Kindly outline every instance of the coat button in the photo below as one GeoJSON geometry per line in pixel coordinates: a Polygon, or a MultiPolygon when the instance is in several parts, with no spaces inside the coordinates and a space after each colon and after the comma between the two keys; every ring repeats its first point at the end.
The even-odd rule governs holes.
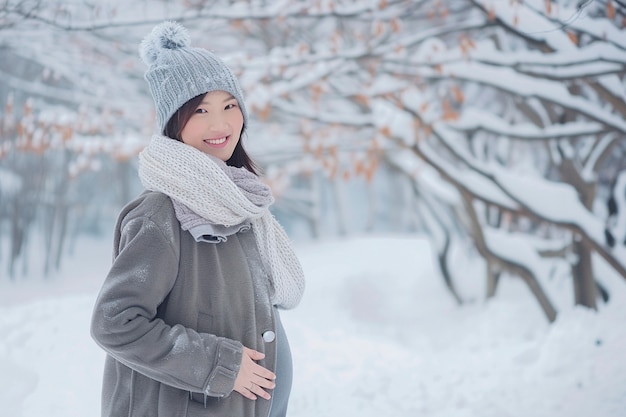
{"type": "Polygon", "coordinates": [[[275,340],[276,336],[274,331],[268,330],[269,331],[265,331],[262,335],[263,340],[268,343],[272,342],[275,340]]]}

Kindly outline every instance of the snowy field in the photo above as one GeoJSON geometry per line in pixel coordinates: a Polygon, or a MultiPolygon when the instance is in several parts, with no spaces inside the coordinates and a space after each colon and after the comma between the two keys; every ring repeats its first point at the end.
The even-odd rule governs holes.
{"type": "MultiPolygon", "coordinates": [[[[516,280],[504,280],[497,300],[457,307],[433,271],[431,255],[425,239],[389,236],[327,240],[297,244],[297,248],[307,276],[307,291],[300,308],[282,314],[292,347],[295,369],[290,415],[294,417],[354,416],[367,417],[427,416],[432,417],[624,417],[626,413],[626,287],[614,292],[612,302],[597,313],[579,308],[562,309],[557,322],[549,327],[524,285],[516,280]]],[[[104,354],[89,337],[89,320],[95,296],[109,263],[110,241],[83,241],[73,260],[68,260],[64,273],[47,284],[33,278],[18,286],[9,286],[3,276],[0,285],[0,412],[5,417],[99,417],[100,379],[104,354]]]]}

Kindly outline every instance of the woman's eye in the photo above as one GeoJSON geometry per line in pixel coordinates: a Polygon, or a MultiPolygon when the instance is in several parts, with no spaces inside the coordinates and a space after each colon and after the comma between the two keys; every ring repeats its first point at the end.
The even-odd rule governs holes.
{"type": "Polygon", "coordinates": [[[196,109],[195,113],[206,113],[206,110],[202,109],[203,108],[199,108],[197,109],[196,109]]]}
{"type": "Polygon", "coordinates": [[[227,110],[237,107],[237,105],[233,103],[226,105],[225,109],[227,110]]]}

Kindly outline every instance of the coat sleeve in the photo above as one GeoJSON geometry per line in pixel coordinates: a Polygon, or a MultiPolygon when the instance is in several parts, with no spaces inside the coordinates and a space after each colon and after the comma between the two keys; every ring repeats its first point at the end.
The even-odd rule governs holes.
{"type": "Polygon", "coordinates": [[[140,217],[127,221],[121,230],[118,253],[96,301],[91,324],[91,334],[95,341],[115,359],[134,370],[162,383],[191,392],[201,392],[209,396],[222,397],[232,392],[241,361],[242,347],[240,342],[196,331],[181,325],[169,325],[157,316],[157,308],[167,296],[177,277],[179,258],[179,251],[171,238],[150,218],[140,217]]]}

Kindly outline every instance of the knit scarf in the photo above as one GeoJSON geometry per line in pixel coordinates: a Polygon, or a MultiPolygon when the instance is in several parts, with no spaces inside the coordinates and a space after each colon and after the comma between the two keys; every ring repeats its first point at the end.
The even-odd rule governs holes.
{"type": "Polygon", "coordinates": [[[257,176],[245,169],[228,166],[222,161],[181,142],[161,135],[154,135],[147,147],[139,154],[139,178],[146,189],[167,194],[173,201],[175,206],[180,205],[176,210],[177,216],[183,228],[187,229],[200,222],[231,227],[247,222],[251,224],[263,264],[270,276],[272,289],[272,303],[284,309],[294,308],[299,302],[302,296],[305,284],[303,271],[286,234],[269,210],[269,205],[274,201],[269,188],[259,180],[257,176]]]}

